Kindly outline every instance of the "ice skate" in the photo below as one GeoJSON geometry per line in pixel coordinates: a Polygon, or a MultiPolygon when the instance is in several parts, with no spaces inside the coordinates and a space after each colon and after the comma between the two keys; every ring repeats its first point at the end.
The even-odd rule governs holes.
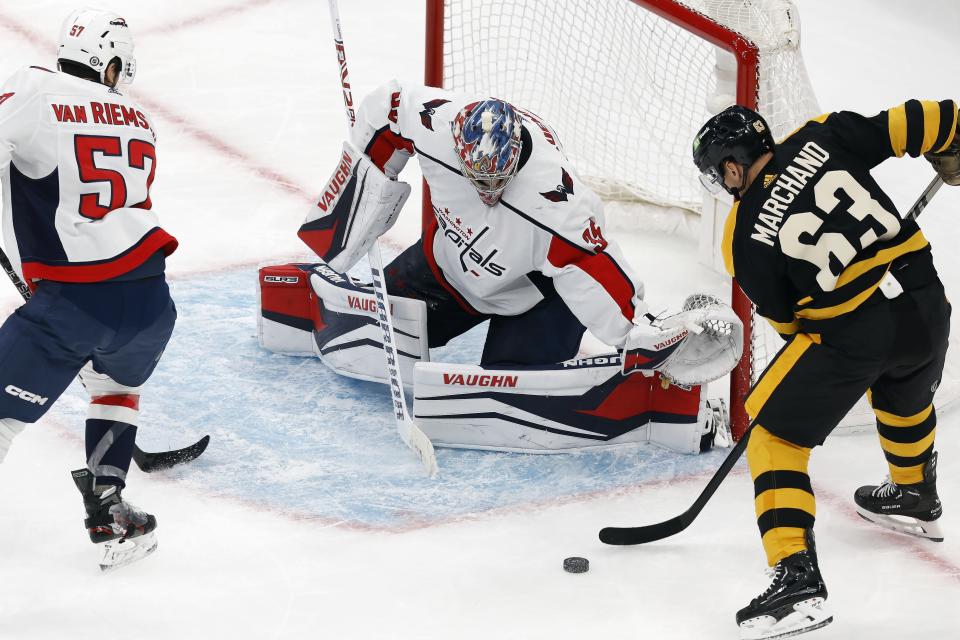
{"type": "Polygon", "coordinates": [[[155,551],[157,547],[155,531],[157,524],[156,518],[122,499],[118,487],[112,486],[98,494],[94,489],[94,477],[87,468],[71,472],[75,482],[83,496],[87,517],[84,522],[91,540],[101,548],[100,570],[107,571],[122,567],[141,559],[155,551]]]}
{"type": "Polygon", "coordinates": [[[770,586],[747,606],[737,612],[736,619],[739,626],[741,640],[752,640],[784,638],[801,634],[823,627],[834,620],[826,605],[827,590],[819,570],[811,534],[808,539],[809,549],[791,555],[777,563],[771,571],[773,580],[770,586]]]}
{"type": "Polygon", "coordinates": [[[888,529],[938,542],[943,541],[943,533],[938,521],[942,513],[942,506],[936,490],[936,475],[937,455],[935,451],[923,468],[923,481],[915,484],[899,485],[891,481],[889,477],[879,486],[868,485],[860,487],[855,493],[854,497],[859,515],[865,519],[888,529]]]}

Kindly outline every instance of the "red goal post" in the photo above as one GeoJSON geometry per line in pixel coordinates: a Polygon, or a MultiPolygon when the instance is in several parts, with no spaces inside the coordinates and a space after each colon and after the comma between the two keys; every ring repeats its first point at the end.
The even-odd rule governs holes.
{"type": "MultiPolygon", "coordinates": [[[[634,4],[712,45],[730,53],[735,60],[735,99],[738,104],[757,109],[760,92],[761,48],[753,40],[694,7],[698,4],[715,8],[720,5],[743,4],[742,0],[689,0],[685,3],[674,0],[619,0],[607,2],[625,14],[636,11],[634,4]]],[[[506,99],[511,99],[510,91],[491,86],[451,87],[444,73],[451,70],[449,51],[445,51],[445,44],[458,34],[462,37],[467,28],[477,29],[477,35],[463,38],[473,43],[487,36],[489,31],[502,27],[506,21],[503,16],[518,12],[522,0],[426,0],[425,83],[430,86],[495,92],[506,99]],[[475,5],[491,5],[463,24],[452,27],[451,13],[464,10],[464,5],[476,12],[475,5]]],[[[747,428],[749,420],[744,408],[744,399],[753,379],[753,367],[761,369],[764,363],[757,363],[751,347],[754,329],[752,304],[734,282],[732,288],[732,305],[745,327],[744,354],[730,381],[731,419],[734,438],[739,439],[747,428]]],[[[569,20],[570,28],[575,29],[601,9],[598,5],[581,12],[577,20],[569,20]]],[[[544,6],[544,14],[559,12],[574,4],[577,0],[560,1],[544,6]]],[[[424,225],[432,216],[428,190],[424,184],[423,207],[424,225]]],[[[689,156],[689,142],[696,130],[677,132],[687,141],[681,152],[689,156]]],[[[646,42],[637,42],[635,48],[659,46],[656,42],[650,43],[650,34],[645,32],[646,42]]],[[[518,100],[518,104],[536,111],[542,106],[518,100]]],[[[591,42],[588,55],[601,55],[591,42]]],[[[481,55],[489,56],[496,47],[487,46],[481,55]]],[[[522,25],[533,30],[538,26],[535,20],[522,25]]],[[[789,12],[789,0],[768,0],[772,2],[782,2],[789,12]]],[[[574,164],[580,168],[577,157],[571,157],[574,164]]],[[[549,114],[541,112],[552,123],[549,114]]],[[[686,162],[692,166],[688,156],[686,162]]]]}

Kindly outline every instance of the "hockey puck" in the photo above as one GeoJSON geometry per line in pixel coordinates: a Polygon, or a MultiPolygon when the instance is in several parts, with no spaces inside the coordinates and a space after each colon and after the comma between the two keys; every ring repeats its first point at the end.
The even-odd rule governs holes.
{"type": "Polygon", "coordinates": [[[563,560],[563,567],[566,572],[571,573],[586,573],[589,569],[589,562],[586,558],[580,557],[569,557],[563,560]]]}

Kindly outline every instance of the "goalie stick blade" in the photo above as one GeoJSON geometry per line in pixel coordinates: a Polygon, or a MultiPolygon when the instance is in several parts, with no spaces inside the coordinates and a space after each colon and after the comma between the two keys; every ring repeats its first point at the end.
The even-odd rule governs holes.
{"type": "Polygon", "coordinates": [[[686,529],[690,522],[683,514],[666,521],[651,525],[636,527],[605,527],[599,531],[599,540],[605,544],[622,546],[643,544],[663,539],[677,534],[686,529]]]}
{"type": "Polygon", "coordinates": [[[149,473],[170,468],[174,466],[192,461],[201,455],[209,445],[210,435],[206,435],[197,442],[190,446],[180,449],[158,452],[145,452],[135,445],[133,458],[139,468],[143,471],[149,473]]]}
{"type": "Polygon", "coordinates": [[[407,445],[418,455],[422,465],[430,478],[436,477],[438,470],[438,465],[435,450],[430,439],[426,435],[417,425],[408,418],[405,421],[405,433],[402,434],[402,438],[407,445]]]}

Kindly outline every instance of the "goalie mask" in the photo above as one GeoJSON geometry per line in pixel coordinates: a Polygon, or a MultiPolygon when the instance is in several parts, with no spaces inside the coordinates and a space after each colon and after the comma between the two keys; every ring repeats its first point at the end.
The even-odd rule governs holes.
{"type": "Polygon", "coordinates": [[[500,100],[490,99],[479,102],[471,103],[459,111],[452,122],[454,145],[464,176],[468,178],[477,190],[481,201],[488,206],[495,205],[518,170],[521,146],[522,118],[510,104],[500,100]]]}
{"type": "Polygon", "coordinates": [[[740,105],[734,105],[714,116],[701,128],[693,142],[693,161],[701,172],[700,181],[712,193],[716,194],[722,189],[738,197],[737,190],[728,188],[725,184],[722,163],[727,160],[731,160],[747,168],[766,152],[773,151],[775,145],[773,137],[768,125],[761,115],[740,105]]]}
{"type": "Polygon", "coordinates": [[[132,35],[125,20],[115,13],[93,8],[82,8],[73,11],[63,22],[58,38],[58,49],[57,58],[77,62],[90,68],[97,72],[101,83],[106,84],[105,72],[110,62],[116,57],[120,63],[119,82],[127,84],[132,83],[136,72],[136,65],[132,35]]]}

